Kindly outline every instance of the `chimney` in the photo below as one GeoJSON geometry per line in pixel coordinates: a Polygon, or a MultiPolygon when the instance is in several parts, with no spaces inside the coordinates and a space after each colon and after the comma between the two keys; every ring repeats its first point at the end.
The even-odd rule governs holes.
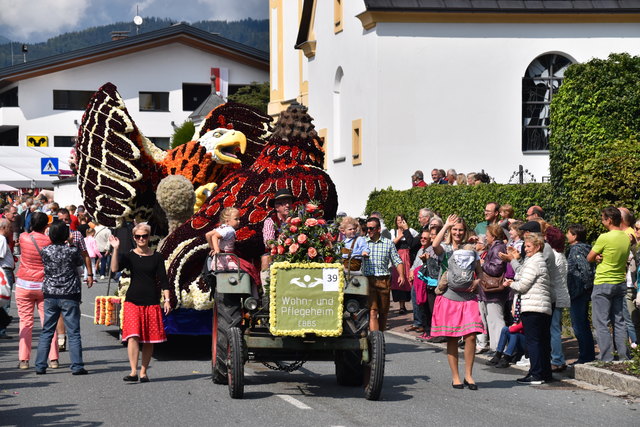
{"type": "Polygon", "coordinates": [[[115,41],[124,39],[128,38],[129,34],[129,31],[112,31],[111,33],[111,37],[112,41],[115,41]]]}

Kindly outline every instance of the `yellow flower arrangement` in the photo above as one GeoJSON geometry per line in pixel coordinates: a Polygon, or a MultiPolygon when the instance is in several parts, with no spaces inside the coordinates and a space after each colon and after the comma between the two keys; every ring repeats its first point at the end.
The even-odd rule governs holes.
{"type": "MultiPolygon", "coordinates": [[[[342,266],[338,263],[292,263],[285,261],[272,264],[270,275],[270,332],[277,336],[303,336],[307,334],[313,334],[324,337],[333,337],[342,335],[342,325],[345,281],[342,266]],[[305,291],[298,290],[301,296],[312,292],[319,293],[311,289],[319,285],[322,279],[317,278],[318,272],[321,277],[325,269],[337,270],[337,288],[331,292],[322,292],[322,295],[326,295],[330,298],[319,298],[326,300],[331,299],[332,303],[327,309],[317,307],[302,309],[301,314],[306,311],[328,313],[325,317],[317,316],[307,320],[296,316],[298,327],[291,327],[291,318],[283,320],[279,318],[278,309],[280,305],[278,301],[278,277],[281,270],[297,271],[305,280],[297,285],[305,291]],[[307,285],[303,282],[311,282],[313,272],[304,270],[315,270],[316,277],[314,282],[307,285]],[[334,295],[338,300],[333,302],[334,295]],[[325,327],[316,327],[320,324],[325,327]]],[[[310,305],[314,305],[313,297],[296,299],[310,305]]],[[[298,309],[288,308],[289,312],[298,313],[298,309]]],[[[283,305],[280,310],[287,310],[283,305]]],[[[298,281],[295,277],[291,282],[298,281]]],[[[290,286],[289,289],[297,289],[290,286]]],[[[317,304],[318,298],[314,300],[317,304]]]]}
{"type": "Polygon", "coordinates": [[[116,324],[122,325],[123,320],[124,306],[122,303],[124,299],[119,297],[107,296],[96,296],[95,301],[94,324],[109,326],[116,324]],[[119,316],[119,322],[116,322],[116,306],[120,305],[119,316]]]}

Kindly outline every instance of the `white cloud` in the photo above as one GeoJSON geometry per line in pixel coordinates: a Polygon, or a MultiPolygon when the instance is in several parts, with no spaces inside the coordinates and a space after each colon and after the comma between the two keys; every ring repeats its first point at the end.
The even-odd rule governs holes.
{"type": "Polygon", "coordinates": [[[25,40],[37,35],[53,35],[72,30],[79,26],[89,4],[86,0],[38,0],[34,1],[0,0],[0,25],[5,31],[5,37],[17,40],[25,40]]]}

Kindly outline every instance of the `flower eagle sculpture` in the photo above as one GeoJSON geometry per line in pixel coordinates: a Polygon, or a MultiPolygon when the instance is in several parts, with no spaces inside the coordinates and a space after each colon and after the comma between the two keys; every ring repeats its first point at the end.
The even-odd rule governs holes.
{"type": "MultiPolygon", "coordinates": [[[[148,221],[157,237],[164,237],[168,231],[166,214],[160,207],[156,196],[161,179],[173,175],[181,175],[191,182],[201,205],[193,216],[165,237],[159,249],[164,257],[170,282],[173,286],[172,303],[176,307],[203,309],[211,308],[210,290],[200,276],[208,251],[205,234],[218,225],[218,215],[223,208],[233,206],[239,209],[241,226],[237,233],[236,250],[239,256],[254,261],[267,251],[262,240],[263,221],[274,213],[267,203],[279,189],[289,188],[297,199],[296,206],[314,200],[325,213],[324,220],[333,218],[337,209],[337,196],[334,183],[322,169],[324,157],[322,146],[306,109],[299,105],[289,106],[272,128],[271,117],[250,106],[229,102],[213,109],[196,131],[192,141],[168,151],[156,147],[136,126],[115,86],[107,82],[93,96],[82,119],[76,147],[78,185],[88,212],[101,224],[113,227],[121,225],[123,221],[148,221]]],[[[185,195],[185,204],[194,197],[185,195]]]]}

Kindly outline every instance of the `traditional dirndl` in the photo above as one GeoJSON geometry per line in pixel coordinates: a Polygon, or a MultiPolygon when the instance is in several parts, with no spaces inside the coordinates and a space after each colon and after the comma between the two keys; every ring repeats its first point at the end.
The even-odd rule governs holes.
{"type": "Polygon", "coordinates": [[[475,333],[484,333],[484,328],[478,305],[477,299],[473,299],[465,301],[453,301],[439,294],[436,298],[432,319],[431,332],[431,336],[460,337],[475,333]]]}
{"type": "MultiPolygon", "coordinates": [[[[404,285],[400,286],[398,281],[399,275],[396,268],[391,268],[391,291],[393,302],[406,302],[411,301],[411,283],[409,280],[409,267],[404,270],[405,281],[404,285]]],[[[410,254],[409,249],[399,249],[398,253],[402,261],[404,266],[409,266],[411,265],[410,260],[410,254]]]]}
{"type": "Polygon", "coordinates": [[[140,343],[159,343],[167,341],[163,323],[162,312],[160,305],[141,306],[125,301],[124,308],[122,334],[122,341],[126,341],[131,337],[139,337],[140,343]]]}

